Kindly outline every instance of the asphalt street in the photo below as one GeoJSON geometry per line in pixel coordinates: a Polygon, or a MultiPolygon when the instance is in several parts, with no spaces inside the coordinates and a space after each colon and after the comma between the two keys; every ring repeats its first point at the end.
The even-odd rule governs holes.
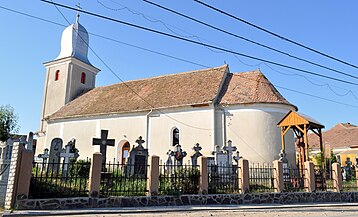
{"type": "Polygon", "coordinates": [[[172,207],[154,207],[122,208],[93,209],[73,210],[61,210],[53,211],[49,210],[39,211],[15,211],[11,212],[5,211],[3,216],[58,216],[101,217],[127,216],[128,217],[155,217],[168,216],[191,217],[205,217],[209,216],[226,217],[238,216],[253,217],[272,217],[276,216],[289,217],[297,217],[301,216],[308,217],[335,216],[333,217],[353,217],[358,216],[358,203],[325,203],[323,204],[305,204],[283,205],[242,205],[220,206],[194,206],[172,207]]]}

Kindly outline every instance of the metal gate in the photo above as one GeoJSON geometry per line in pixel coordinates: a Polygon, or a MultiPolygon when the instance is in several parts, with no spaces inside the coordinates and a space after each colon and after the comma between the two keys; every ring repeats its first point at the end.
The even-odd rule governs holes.
{"type": "Polygon", "coordinates": [[[314,170],[315,176],[315,181],[316,191],[326,191],[326,183],[324,171],[320,167],[316,166],[315,166],[314,170]]]}

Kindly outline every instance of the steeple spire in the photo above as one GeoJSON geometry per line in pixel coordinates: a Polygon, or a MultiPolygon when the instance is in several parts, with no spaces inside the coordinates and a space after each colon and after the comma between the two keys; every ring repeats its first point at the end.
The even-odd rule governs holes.
{"type": "Polygon", "coordinates": [[[78,24],[80,15],[80,12],[82,8],[81,7],[79,2],[76,6],[78,8],[76,18],[76,24],[78,24]]]}

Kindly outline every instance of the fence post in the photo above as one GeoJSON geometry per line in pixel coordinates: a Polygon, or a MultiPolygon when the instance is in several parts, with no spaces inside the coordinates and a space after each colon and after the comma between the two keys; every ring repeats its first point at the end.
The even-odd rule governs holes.
{"type": "Polygon", "coordinates": [[[29,191],[32,173],[33,158],[34,154],[32,150],[23,150],[22,154],[21,155],[21,162],[19,168],[19,172],[17,185],[16,190],[16,199],[27,199],[29,195],[29,191]]]}
{"type": "Polygon", "coordinates": [[[5,209],[10,209],[14,207],[15,200],[16,198],[17,184],[19,176],[19,169],[21,161],[21,156],[24,149],[24,147],[23,143],[19,142],[14,142],[13,145],[11,161],[9,171],[8,182],[5,200],[5,209]]]}
{"type": "Polygon", "coordinates": [[[152,155],[154,156],[149,157],[149,171],[148,176],[147,187],[148,191],[147,196],[153,196],[158,195],[159,191],[159,156],[158,156],[152,155]]]}
{"type": "Polygon", "coordinates": [[[282,192],[283,192],[284,188],[283,170],[283,162],[279,161],[280,160],[275,160],[274,162],[273,160],[273,165],[276,172],[274,172],[273,176],[274,180],[274,184],[275,192],[279,193],[282,192]]]}
{"type": "Polygon", "coordinates": [[[305,163],[304,161],[305,175],[305,182],[304,180],[305,190],[306,188],[308,192],[314,192],[316,189],[315,177],[314,166],[313,162],[307,161],[305,163]]]}
{"type": "Polygon", "coordinates": [[[333,185],[335,192],[339,192],[338,193],[342,191],[342,175],[340,165],[339,163],[333,163],[332,166],[332,173],[333,185]]]}
{"type": "Polygon", "coordinates": [[[199,191],[199,194],[208,194],[208,161],[207,157],[202,156],[198,158],[198,162],[200,170],[199,191]]]}
{"type": "Polygon", "coordinates": [[[249,164],[248,160],[240,158],[242,159],[239,159],[238,167],[239,165],[238,172],[238,181],[239,179],[238,185],[240,194],[241,193],[248,193],[249,191],[249,164]]]}
{"type": "Polygon", "coordinates": [[[102,154],[97,152],[93,154],[92,165],[91,163],[89,182],[89,196],[92,197],[99,197],[100,191],[101,170],[102,168],[102,154]]]}

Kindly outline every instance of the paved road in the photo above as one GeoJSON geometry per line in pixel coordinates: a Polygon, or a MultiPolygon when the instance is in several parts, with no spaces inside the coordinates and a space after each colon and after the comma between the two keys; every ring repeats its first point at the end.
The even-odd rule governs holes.
{"type": "Polygon", "coordinates": [[[141,210],[138,213],[136,209],[113,209],[99,210],[97,209],[84,211],[76,214],[71,211],[60,211],[61,213],[51,211],[47,212],[45,211],[40,213],[32,212],[15,212],[10,215],[22,216],[26,215],[37,216],[52,216],[55,214],[60,217],[65,216],[92,217],[112,217],[116,216],[127,217],[172,217],[176,216],[181,217],[231,217],[235,216],[256,217],[314,217],[330,216],[339,217],[353,217],[358,216],[358,204],[322,204],[314,205],[303,205],[281,206],[276,205],[268,206],[231,206],[209,207],[183,207],[167,208],[163,207],[157,208],[153,207],[149,209],[141,210]]]}

